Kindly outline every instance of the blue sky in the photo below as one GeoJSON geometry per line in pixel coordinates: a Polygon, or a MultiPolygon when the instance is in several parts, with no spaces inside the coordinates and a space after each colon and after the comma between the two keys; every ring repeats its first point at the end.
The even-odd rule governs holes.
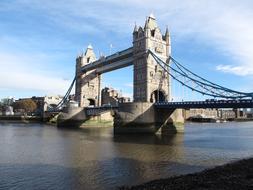
{"type": "MultiPolygon", "coordinates": [[[[212,81],[237,90],[251,92],[253,88],[253,1],[240,1],[230,0],[196,1],[192,0],[184,1],[160,0],[155,1],[148,0],[144,1],[126,0],[124,2],[116,0],[95,0],[91,1],[79,0],[68,1],[64,0],[0,0],[0,98],[11,96],[18,97],[43,96],[47,94],[64,94],[73,79],[75,71],[75,59],[78,53],[84,50],[91,43],[96,54],[102,53],[107,56],[110,52],[110,44],[113,44],[112,53],[132,46],[132,33],[135,22],[143,27],[146,16],[153,12],[162,31],[168,26],[171,33],[172,47],[172,56],[193,71],[212,81]]],[[[132,96],[132,67],[123,69],[103,75],[103,85],[113,87],[121,91],[125,95],[132,96]]],[[[181,96],[179,92],[174,96],[181,96]]]]}

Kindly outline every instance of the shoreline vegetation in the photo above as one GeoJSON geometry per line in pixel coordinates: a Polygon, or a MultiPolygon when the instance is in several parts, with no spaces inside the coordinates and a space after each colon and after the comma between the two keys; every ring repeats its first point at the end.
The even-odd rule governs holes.
{"type": "Polygon", "coordinates": [[[253,189],[253,158],[249,158],[241,160],[225,164],[226,165],[219,166],[196,173],[171,177],[164,179],[160,179],[151,181],[143,184],[130,187],[124,186],[117,188],[120,190],[191,190],[236,190],[248,190],[253,189]]]}

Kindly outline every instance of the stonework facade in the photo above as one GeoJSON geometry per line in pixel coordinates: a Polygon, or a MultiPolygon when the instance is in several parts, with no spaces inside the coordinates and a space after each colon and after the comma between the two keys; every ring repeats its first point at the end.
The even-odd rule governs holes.
{"type": "MultiPolygon", "coordinates": [[[[152,103],[157,102],[169,101],[171,96],[170,77],[154,59],[147,50],[150,49],[165,62],[168,63],[171,52],[170,35],[167,28],[163,35],[157,24],[155,17],[151,14],[146,20],[144,28],[135,26],[133,33],[133,49],[134,83],[133,96],[134,102],[148,102],[152,103]]],[[[96,73],[96,69],[89,71],[85,73],[80,70],[83,66],[95,61],[96,57],[91,46],[89,46],[84,54],[77,57],[76,62],[76,86],[75,99],[81,107],[91,106],[89,105],[97,106],[101,105],[100,91],[101,81],[101,75],[96,73]]],[[[122,103],[128,100],[122,99],[122,103]]]]}
{"type": "Polygon", "coordinates": [[[95,70],[90,71],[85,73],[81,72],[81,67],[92,62],[96,60],[96,57],[92,47],[89,45],[85,53],[77,57],[76,62],[76,86],[75,99],[79,104],[80,107],[95,106],[99,106],[100,104],[100,95],[101,75],[96,74],[95,70]]]}
{"type": "Polygon", "coordinates": [[[104,106],[110,105],[111,106],[118,106],[118,103],[121,103],[130,102],[130,98],[129,97],[125,97],[121,96],[121,94],[116,90],[112,88],[104,87],[106,88],[102,89],[101,96],[101,105],[104,106]]]}
{"type": "Polygon", "coordinates": [[[190,110],[185,110],[184,113],[184,117],[186,120],[192,117],[210,118],[218,118],[218,110],[216,109],[188,109],[190,110]]]}
{"type": "Polygon", "coordinates": [[[162,60],[168,63],[168,60],[171,52],[170,48],[170,36],[167,28],[164,36],[161,32],[157,24],[154,16],[150,15],[147,19],[144,28],[135,26],[133,34],[134,65],[134,102],[157,102],[166,101],[170,99],[170,80],[169,76],[156,62],[151,55],[148,54],[147,51],[149,49],[156,53],[162,60]]]}
{"type": "Polygon", "coordinates": [[[116,90],[111,88],[106,87],[103,89],[102,90],[101,94],[102,106],[108,105],[113,106],[117,106],[118,104],[118,100],[119,94],[116,90]]]}

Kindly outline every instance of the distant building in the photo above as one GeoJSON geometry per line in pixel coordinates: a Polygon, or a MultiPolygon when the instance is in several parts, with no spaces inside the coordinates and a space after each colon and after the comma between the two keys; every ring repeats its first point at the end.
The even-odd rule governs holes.
{"type": "Polygon", "coordinates": [[[236,118],[236,110],[232,109],[218,109],[218,117],[221,119],[232,119],[236,118]]]}
{"type": "Polygon", "coordinates": [[[217,118],[218,116],[217,109],[187,109],[189,110],[185,110],[184,115],[184,117],[186,120],[192,117],[196,117],[209,118],[217,118]]]}
{"type": "Polygon", "coordinates": [[[253,109],[251,108],[237,108],[239,109],[235,109],[236,118],[253,118],[253,109]]]}
{"type": "Polygon", "coordinates": [[[247,108],[243,110],[247,118],[253,118],[253,109],[251,108],[247,108]]]}
{"type": "Polygon", "coordinates": [[[8,116],[13,115],[14,115],[13,108],[12,106],[6,106],[4,111],[3,114],[4,115],[8,116]]]}
{"type": "Polygon", "coordinates": [[[125,97],[121,96],[119,92],[116,90],[112,88],[104,87],[106,88],[102,89],[101,94],[101,104],[102,106],[105,105],[117,106],[119,104],[117,103],[130,102],[130,98],[129,97],[125,97]]]}
{"type": "Polygon", "coordinates": [[[253,117],[253,113],[252,109],[189,109],[184,111],[184,117],[186,120],[192,117],[212,118],[225,119],[245,118],[251,118],[253,117]]]}
{"type": "Polygon", "coordinates": [[[119,103],[122,103],[131,102],[131,98],[129,97],[119,97],[118,100],[119,103]]]}
{"type": "Polygon", "coordinates": [[[48,109],[53,108],[57,106],[63,98],[62,96],[56,95],[52,95],[48,96],[49,95],[42,97],[38,97],[34,96],[30,98],[21,98],[18,100],[15,101],[20,101],[30,99],[34,101],[36,103],[37,107],[36,111],[34,112],[38,115],[43,115],[44,112],[50,110],[48,109]]]}

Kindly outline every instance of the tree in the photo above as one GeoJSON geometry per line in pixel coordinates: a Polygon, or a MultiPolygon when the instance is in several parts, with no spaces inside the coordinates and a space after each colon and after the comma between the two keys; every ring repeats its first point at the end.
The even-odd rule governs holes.
{"type": "Polygon", "coordinates": [[[4,110],[4,106],[2,102],[0,102],[0,112],[3,112],[4,110]]]}
{"type": "Polygon", "coordinates": [[[23,100],[19,100],[13,103],[13,106],[15,110],[23,110],[27,113],[29,113],[34,112],[37,108],[37,106],[35,102],[31,99],[25,99],[23,100]]]}
{"type": "Polygon", "coordinates": [[[10,98],[5,98],[1,99],[1,102],[2,106],[12,106],[13,102],[14,102],[14,98],[8,97],[10,98]]]}

